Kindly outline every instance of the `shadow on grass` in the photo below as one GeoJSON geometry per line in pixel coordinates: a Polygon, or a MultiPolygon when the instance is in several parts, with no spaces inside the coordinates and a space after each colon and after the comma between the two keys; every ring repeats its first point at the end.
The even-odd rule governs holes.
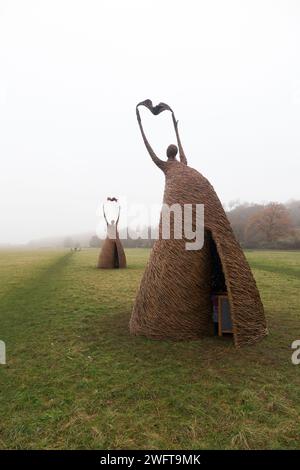
{"type": "Polygon", "coordinates": [[[167,363],[181,365],[186,368],[193,367],[197,367],[199,371],[208,364],[214,362],[225,362],[234,357],[240,358],[245,355],[234,347],[232,337],[219,337],[215,336],[199,338],[199,340],[187,341],[157,340],[147,338],[143,336],[134,336],[129,333],[129,326],[130,312],[119,313],[118,313],[87,317],[81,328],[81,339],[88,347],[89,351],[97,356],[108,352],[114,359],[127,364],[127,366],[138,357],[140,362],[144,362],[154,368],[159,366],[162,362],[167,363]]]}
{"type": "Polygon", "coordinates": [[[300,279],[300,269],[293,268],[286,266],[277,266],[269,264],[259,262],[255,261],[251,261],[251,268],[254,269],[261,270],[277,274],[295,278],[296,279],[300,279]]]}
{"type": "Polygon", "coordinates": [[[38,303],[42,300],[44,304],[52,292],[50,291],[56,288],[57,279],[61,276],[73,253],[70,252],[55,259],[55,261],[43,268],[41,272],[35,273],[22,284],[16,286],[5,294],[1,299],[1,308],[0,315],[3,331],[5,331],[5,325],[7,325],[6,331],[16,335],[16,330],[24,330],[25,326],[25,322],[32,322],[32,317],[27,313],[35,311],[35,321],[42,313],[42,306],[38,303]],[[12,329],[12,320],[14,325],[12,329]]]}

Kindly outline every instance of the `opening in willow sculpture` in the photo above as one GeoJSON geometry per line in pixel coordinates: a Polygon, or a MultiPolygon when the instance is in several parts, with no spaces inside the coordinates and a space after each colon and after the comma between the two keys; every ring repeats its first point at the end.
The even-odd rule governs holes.
{"type": "MultiPolygon", "coordinates": [[[[107,235],[102,247],[99,257],[97,267],[103,269],[126,268],[126,258],[124,250],[121,242],[119,237],[118,228],[118,224],[120,216],[120,205],[118,208],[118,213],[117,220],[112,220],[109,224],[105,211],[105,207],[103,203],[103,213],[104,217],[107,227],[107,235]]],[[[107,198],[108,201],[117,202],[117,198],[107,198]]]]}
{"type": "Polygon", "coordinates": [[[207,179],[194,169],[188,166],[186,157],[182,146],[174,113],[170,107],[162,102],[154,108],[150,99],[138,104],[136,108],[138,122],[145,145],[153,161],[165,174],[164,203],[170,206],[174,204],[192,204],[194,212],[196,204],[204,204],[204,244],[200,250],[186,250],[186,238],[162,239],[162,215],[160,219],[159,238],[154,245],[137,294],[130,322],[130,330],[132,334],[141,335],[156,339],[196,339],[203,336],[214,334],[212,297],[214,293],[220,291],[228,296],[234,341],[237,347],[256,342],[267,334],[267,329],[263,306],[256,284],[245,256],[235,237],[222,205],[214,189],[207,179]],[[170,145],[167,150],[167,161],[162,160],[156,156],[145,135],[138,107],[144,105],[155,115],[166,110],[171,111],[178,146],[170,145]],[[175,159],[179,148],[179,160],[175,159]]]}

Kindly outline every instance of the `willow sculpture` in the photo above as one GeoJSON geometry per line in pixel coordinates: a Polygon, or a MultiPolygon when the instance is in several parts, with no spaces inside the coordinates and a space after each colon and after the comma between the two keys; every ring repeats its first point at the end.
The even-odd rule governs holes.
{"type": "Polygon", "coordinates": [[[196,339],[203,336],[213,334],[212,305],[212,293],[215,288],[225,290],[228,296],[233,330],[234,343],[238,347],[256,342],[267,334],[267,330],[263,307],[255,281],[243,252],[236,240],[224,210],[211,184],[197,171],[189,166],[182,146],[174,113],[170,107],[162,102],[154,108],[150,99],[136,105],[136,113],[141,133],[146,147],[153,161],[165,174],[165,188],[163,202],[168,205],[179,204],[182,208],[186,204],[192,204],[193,210],[196,204],[204,204],[204,244],[200,250],[186,250],[186,238],[176,239],[172,236],[169,240],[162,237],[162,214],[160,219],[159,238],[154,245],[137,294],[130,322],[130,330],[132,334],[145,336],[156,339],[196,339]],[[166,110],[171,111],[178,146],[170,145],[167,150],[167,160],[164,161],[157,157],[145,136],[139,111],[139,105],[145,106],[155,115],[166,110]],[[175,159],[179,148],[179,160],[175,159]]]}
{"type": "MultiPolygon", "coordinates": [[[[107,235],[102,247],[99,257],[97,267],[103,269],[126,268],[126,258],[124,250],[121,242],[119,237],[118,228],[118,224],[120,216],[120,207],[119,205],[117,220],[113,220],[109,223],[105,212],[105,208],[103,204],[103,213],[104,217],[107,227],[107,235]]],[[[117,203],[117,198],[107,198],[108,201],[113,201],[117,203]]]]}

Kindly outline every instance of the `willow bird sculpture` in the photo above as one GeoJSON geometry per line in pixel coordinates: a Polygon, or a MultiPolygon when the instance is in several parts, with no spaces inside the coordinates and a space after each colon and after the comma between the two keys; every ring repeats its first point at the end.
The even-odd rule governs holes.
{"type": "MultiPolygon", "coordinates": [[[[105,208],[103,204],[103,213],[104,217],[107,227],[107,236],[101,249],[98,261],[97,267],[103,269],[126,268],[126,258],[122,244],[119,237],[118,230],[118,224],[120,216],[120,207],[119,205],[117,220],[113,220],[109,223],[105,212],[105,208]]],[[[117,202],[117,198],[107,198],[108,201],[112,201],[117,202]]]]}
{"type": "Polygon", "coordinates": [[[145,145],[153,161],[165,174],[165,188],[163,202],[168,205],[178,204],[182,207],[186,204],[192,204],[194,212],[196,204],[204,204],[204,244],[200,250],[186,250],[186,238],[177,239],[173,236],[169,239],[162,238],[162,214],[160,218],[159,238],[154,245],[136,297],[130,322],[130,330],[132,334],[145,336],[156,339],[196,339],[203,336],[213,334],[212,303],[212,293],[216,290],[226,291],[229,302],[234,342],[237,347],[256,342],[267,334],[267,330],[263,307],[255,281],[243,252],[236,240],[224,210],[214,189],[207,179],[194,169],[188,166],[178,131],[178,123],[171,108],[162,102],[154,108],[150,99],[138,104],[136,108],[137,119],[145,145]],[[162,160],[155,154],[144,133],[139,110],[140,105],[146,106],[154,115],[166,110],[171,112],[178,147],[171,144],[167,149],[167,161],[162,160]],[[179,160],[175,159],[179,149],[179,160]]]}

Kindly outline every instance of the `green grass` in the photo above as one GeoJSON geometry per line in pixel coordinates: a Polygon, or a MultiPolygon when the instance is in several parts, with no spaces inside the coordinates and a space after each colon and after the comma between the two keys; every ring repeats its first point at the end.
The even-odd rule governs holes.
{"type": "Polygon", "coordinates": [[[204,448],[222,449],[299,448],[300,367],[291,364],[291,342],[300,338],[299,252],[247,252],[251,264],[262,295],[271,334],[257,345],[236,351],[229,339],[210,338],[189,342],[154,341],[128,335],[128,322],[135,293],[149,254],[146,249],[127,250],[129,269],[108,271],[94,269],[98,251],[92,249],[75,253],[63,251],[0,252],[0,338],[6,342],[8,364],[0,367],[0,448],[90,449],[161,448],[195,449],[204,448]]]}

